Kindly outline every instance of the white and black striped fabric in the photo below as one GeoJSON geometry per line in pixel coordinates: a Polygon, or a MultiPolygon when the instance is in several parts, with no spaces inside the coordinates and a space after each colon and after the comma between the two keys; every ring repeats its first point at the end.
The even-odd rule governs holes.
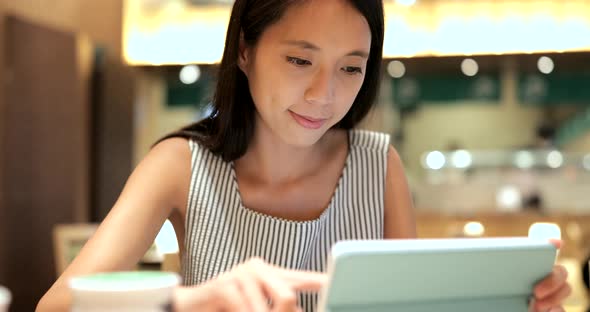
{"type": "MultiPolygon", "coordinates": [[[[324,272],[330,247],[339,240],[356,239],[383,239],[383,221],[384,191],[389,135],[361,130],[349,130],[349,151],[343,171],[328,208],[317,219],[303,222],[287,220],[259,213],[244,207],[241,202],[233,164],[224,161],[193,141],[189,141],[192,154],[192,175],[189,194],[185,227],[186,227],[182,268],[183,281],[185,285],[195,285],[213,278],[219,274],[252,257],[258,257],[285,268],[319,271],[324,272]]],[[[304,311],[314,311],[318,295],[301,293],[299,302],[304,311]]]]}

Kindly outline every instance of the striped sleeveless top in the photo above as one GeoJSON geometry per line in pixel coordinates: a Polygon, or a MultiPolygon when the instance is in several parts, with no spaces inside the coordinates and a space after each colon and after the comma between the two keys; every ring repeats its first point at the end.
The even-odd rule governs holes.
{"type": "MultiPolygon", "coordinates": [[[[336,241],[352,239],[382,239],[383,234],[384,191],[389,135],[361,130],[349,130],[349,150],[342,173],[329,205],[317,219],[306,221],[293,221],[275,217],[250,210],[242,204],[232,163],[226,162],[194,141],[189,141],[192,156],[191,163],[192,172],[185,224],[185,239],[181,273],[184,285],[195,285],[206,281],[255,256],[281,267],[300,270],[325,271],[330,248],[336,241]]],[[[318,294],[301,293],[298,301],[304,311],[314,311],[318,294]]]]}

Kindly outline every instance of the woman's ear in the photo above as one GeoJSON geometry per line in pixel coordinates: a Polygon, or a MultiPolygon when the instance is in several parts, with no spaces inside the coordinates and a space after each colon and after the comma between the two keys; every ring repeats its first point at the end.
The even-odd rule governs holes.
{"type": "Polygon", "coordinates": [[[239,45],[238,62],[238,66],[246,76],[248,76],[249,50],[245,41],[243,31],[241,31],[240,34],[239,45]]]}

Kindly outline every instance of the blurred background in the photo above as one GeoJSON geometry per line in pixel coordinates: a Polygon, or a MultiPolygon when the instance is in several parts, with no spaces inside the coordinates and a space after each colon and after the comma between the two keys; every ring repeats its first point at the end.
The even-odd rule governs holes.
{"type": "MultiPolygon", "coordinates": [[[[566,303],[567,311],[587,311],[588,291],[582,283],[582,265],[590,253],[590,0],[386,0],[386,33],[381,91],[377,106],[361,127],[389,133],[405,164],[416,207],[419,237],[529,236],[564,239],[565,244],[557,260],[568,267],[574,291],[566,303]]],[[[0,0],[0,283],[13,292],[12,311],[30,311],[111,208],[132,169],[160,136],[208,115],[232,0],[0,0]]],[[[138,268],[177,270],[179,265],[169,260],[178,250],[168,222],[138,268]]]]}

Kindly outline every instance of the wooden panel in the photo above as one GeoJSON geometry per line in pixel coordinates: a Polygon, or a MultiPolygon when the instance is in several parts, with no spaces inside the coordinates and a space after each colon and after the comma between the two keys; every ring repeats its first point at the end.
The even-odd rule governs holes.
{"type": "Polygon", "coordinates": [[[89,132],[88,107],[79,75],[76,39],[74,35],[53,30],[10,17],[6,20],[5,57],[6,70],[5,99],[5,108],[0,121],[1,132],[5,134],[0,149],[5,155],[0,164],[4,198],[3,207],[4,215],[0,222],[2,233],[4,264],[7,268],[1,280],[14,292],[14,311],[32,311],[41,295],[47,290],[55,279],[51,235],[53,225],[59,223],[83,222],[85,213],[88,209],[88,145],[89,132]]]}
{"type": "Polygon", "coordinates": [[[21,17],[27,20],[36,22],[45,26],[65,31],[88,34],[94,41],[105,45],[114,52],[113,53],[119,57],[121,56],[122,36],[122,28],[123,0],[103,0],[97,1],[63,0],[50,1],[44,0],[0,0],[0,7],[3,6],[5,10],[12,15],[21,17]]]}
{"type": "Polygon", "coordinates": [[[118,58],[108,53],[103,53],[94,71],[92,93],[92,122],[93,126],[92,133],[92,179],[91,204],[92,208],[91,221],[96,222],[102,221],[112,207],[119,195],[132,169],[133,159],[133,116],[135,89],[135,78],[132,69],[122,64],[118,58]]]}
{"type": "MultiPolygon", "coordinates": [[[[5,245],[3,237],[6,237],[6,233],[4,227],[2,227],[2,220],[7,220],[7,217],[4,200],[4,194],[3,179],[1,178],[4,174],[4,170],[3,166],[4,162],[4,127],[0,124],[0,285],[5,283],[5,273],[7,269],[7,258],[5,245]]],[[[5,102],[5,96],[4,89],[0,83],[0,123],[2,123],[4,114],[5,102]]],[[[4,54],[5,50],[0,44],[0,82],[5,81],[4,62],[4,54]]],[[[0,43],[4,43],[5,25],[4,20],[0,19],[0,43]]],[[[4,3],[0,1],[0,18],[4,15],[4,3]]]]}

